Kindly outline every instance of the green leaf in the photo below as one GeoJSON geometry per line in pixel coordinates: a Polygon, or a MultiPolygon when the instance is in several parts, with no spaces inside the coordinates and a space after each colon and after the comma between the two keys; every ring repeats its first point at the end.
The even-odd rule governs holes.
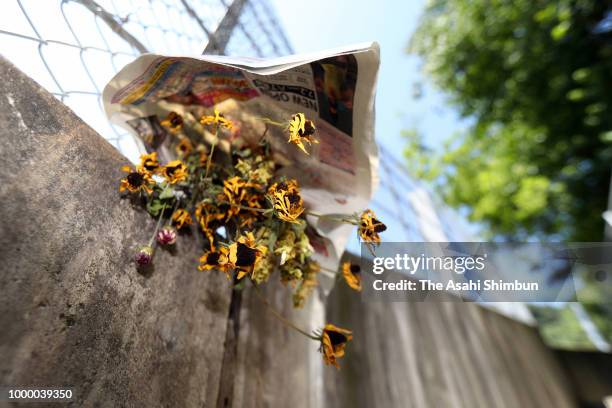
{"type": "Polygon", "coordinates": [[[149,201],[147,204],[147,212],[153,216],[158,216],[160,212],[163,207],[163,204],[157,199],[156,199],[149,201]]]}
{"type": "Polygon", "coordinates": [[[556,41],[558,41],[564,38],[570,29],[571,27],[571,22],[564,20],[555,26],[551,31],[551,37],[556,41]]]}
{"type": "Polygon", "coordinates": [[[606,143],[612,143],[612,131],[606,131],[608,132],[601,133],[599,136],[602,141],[606,143]]]}
{"type": "Polygon", "coordinates": [[[576,88],[577,89],[573,89],[567,93],[566,98],[572,101],[579,101],[583,99],[586,95],[586,93],[584,89],[576,88]]]}
{"type": "Polygon", "coordinates": [[[166,186],[160,194],[159,198],[162,199],[174,198],[174,191],[170,186],[166,186]]]}
{"type": "Polygon", "coordinates": [[[575,70],[572,74],[572,79],[573,79],[577,82],[584,82],[588,79],[591,74],[591,70],[588,68],[582,68],[575,70]]]}
{"type": "Polygon", "coordinates": [[[549,4],[548,6],[541,10],[536,13],[534,17],[534,20],[541,23],[548,22],[552,21],[554,19],[556,12],[556,8],[555,4],[549,4]]]}

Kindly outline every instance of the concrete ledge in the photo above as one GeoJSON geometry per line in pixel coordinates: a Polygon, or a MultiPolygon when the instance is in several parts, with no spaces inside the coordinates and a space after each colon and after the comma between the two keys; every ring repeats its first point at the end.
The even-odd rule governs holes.
{"type": "Polygon", "coordinates": [[[3,162],[0,168],[0,289],[0,383],[4,385],[53,386],[74,386],[77,399],[73,406],[212,406],[216,404],[230,297],[230,291],[223,274],[199,273],[195,268],[199,251],[195,239],[180,239],[176,256],[162,250],[156,254],[154,270],[145,276],[137,272],[131,260],[133,249],[148,241],[156,223],[140,207],[120,198],[117,188],[126,159],[61,103],[5,60],[0,58],[0,156],[3,162]]]}

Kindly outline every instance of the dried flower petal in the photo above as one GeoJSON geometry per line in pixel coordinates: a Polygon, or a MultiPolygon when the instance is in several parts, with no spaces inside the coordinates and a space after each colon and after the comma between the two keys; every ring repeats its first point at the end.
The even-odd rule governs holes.
{"type": "Polygon", "coordinates": [[[303,213],[304,209],[303,204],[303,200],[299,193],[299,187],[296,180],[290,180],[286,182],[276,183],[271,186],[268,192],[272,199],[278,218],[284,221],[295,223],[299,223],[298,217],[303,213]]]}
{"type": "Polygon", "coordinates": [[[181,138],[175,149],[176,152],[179,157],[184,157],[189,155],[193,150],[193,146],[191,142],[187,137],[182,137],[184,138],[181,138]]]}
{"type": "Polygon", "coordinates": [[[184,124],[183,117],[176,112],[172,111],[159,123],[163,126],[169,129],[171,133],[175,133],[181,130],[184,124]]]}
{"type": "Polygon", "coordinates": [[[180,160],[175,160],[168,163],[161,168],[161,173],[169,184],[175,184],[186,180],[188,176],[187,166],[180,160]]]}
{"type": "Polygon", "coordinates": [[[256,265],[267,253],[267,247],[258,244],[252,232],[249,232],[244,235],[240,236],[236,242],[232,243],[229,247],[229,263],[234,266],[237,272],[237,280],[242,279],[247,273],[251,273],[256,265]]]}
{"type": "Polygon", "coordinates": [[[228,262],[228,249],[225,247],[220,247],[218,251],[210,251],[203,254],[199,259],[200,263],[198,269],[202,271],[207,270],[217,269],[223,271],[228,275],[228,279],[230,279],[229,271],[231,270],[231,266],[228,262]]]}
{"type": "Polygon", "coordinates": [[[129,173],[125,178],[121,179],[121,183],[119,189],[120,192],[127,190],[131,192],[135,192],[144,191],[150,194],[152,191],[151,185],[154,184],[150,174],[143,169],[134,169],[129,166],[123,166],[122,171],[129,173]]]}
{"type": "Polygon", "coordinates": [[[358,233],[362,240],[366,242],[380,243],[381,239],[380,238],[379,233],[383,232],[387,229],[386,225],[377,219],[373,211],[368,209],[362,213],[359,224],[358,233]]]}
{"type": "Polygon", "coordinates": [[[201,117],[200,123],[204,125],[209,125],[213,124],[218,126],[227,128],[230,131],[233,127],[233,123],[227,119],[216,109],[214,111],[214,115],[201,117]]]}
{"type": "Polygon", "coordinates": [[[353,289],[357,291],[362,291],[361,274],[361,270],[359,265],[348,262],[344,262],[342,265],[342,273],[345,280],[348,285],[353,289]]]}
{"type": "Polygon", "coordinates": [[[193,221],[188,211],[184,209],[177,209],[172,215],[172,219],[177,228],[177,229],[181,229],[186,225],[194,224],[193,223],[193,221]]]}
{"type": "Polygon", "coordinates": [[[324,328],[321,337],[321,345],[320,350],[322,353],[325,364],[330,364],[339,368],[339,364],[337,363],[337,359],[343,357],[345,353],[345,348],[348,341],[352,340],[352,332],[348,330],[340,328],[331,324],[327,324],[324,328]]]}
{"type": "Polygon", "coordinates": [[[304,141],[310,145],[320,143],[313,136],[316,130],[316,128],[313,121],[307,119],[303,113],[295,113],[292,117],[287,128],[289,134],[289,138],[288,142],[294,144],[306,154],[310,154],[305,150],[304,141]]]}
{"type": "Polygon", "coordinates": [[[140,162],[137,168],[139,171],[146,172],[150,174],[154,174],[158,172],[160,168],[160,166],[157,155],[157,152],[153,152],[149,154],[144,154],[140,156],[140,162]]]}

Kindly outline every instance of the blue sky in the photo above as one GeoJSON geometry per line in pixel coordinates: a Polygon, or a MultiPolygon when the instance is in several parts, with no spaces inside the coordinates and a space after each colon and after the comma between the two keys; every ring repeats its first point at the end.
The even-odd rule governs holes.
{"type": "Polygon", "coordinates": [[[381,64],[378,80],[376,116],[376,135],[378,141],[401,158],[404,142],[400,134],[401,130],[415,127],[424,135],[426,144],[435,148],[450,134],[463,126],[454,109],[446,104],[443,95],[425,84],[423,97],[417,100],[413,99],[413,87],[423,79],[419,73],[419,58],[407,55],[405,51],[410,36],[415,29],[425,4],[424,0],[397,1],[385,0],[374,1],[368,0],[320,0],[300,1],[272,0],[280,20],[296,53],[315,51],[358,42],[377,41],[381,47],[381,64]]]}
{"type": "MultiPolygon", "coordinates": [[[[411,35],[417,26],[427,0],[392,1],[388,0],[317,0],[303,1],[271,0],[276,9],[282,27],[285,31],[296,53],[310,52],[361,42],[378,41],[381,49],[381,63],[378,78],[376,108],[376,140],[402,162],[405,142],[401,135],[401,130],[416,128],[423,137],[426,145],[435,149],[441,147],[441,143],[452,134],[466,126],[453,107],[446,102],[444,95],[427,84],[420,72],[420,58],[407,54],[406,49],[411,35]],[[415,84],[422,83],[422,95],[418,100],[413,97],[415,84]]],[[[383,203],[393,210],[402,212],[410,220],[405,187],[399,186],[400,202],[386,188],[378,188],[371,206],[383,219],[398,216],[384,211],[376,203],[383,203]]],[[[422,239],[397,223],[388,223],[389,228],[385,233],[385,241],[397,241],[422,239]]],[[[349,249],[358,250],[357,239],[351,239],[349,249]]],[[[468,227],[462,222],[462,231],[468,227]]]]}

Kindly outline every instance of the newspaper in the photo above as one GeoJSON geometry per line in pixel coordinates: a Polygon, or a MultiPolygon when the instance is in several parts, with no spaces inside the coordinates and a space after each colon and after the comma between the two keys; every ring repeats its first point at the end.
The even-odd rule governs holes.
{"type": "MultiPolygon", "coordinates": [[[[314,53],[270,59],[262,59],[205,55],[197,57],[166,56],[146,53],[123,68],[106,86],[103,92],[104,108],[109,119],[137,135],[147,150],[160,150],[162,155],[171,153],[164,142],[170,139],[157,119],[174,110],[179,113],[200,112],[210,114],[213,106],[229,118],[242,125],[238,131],[244,140],[260,138],[263,124],[253,118],[288,118],[296,112],[302,112],[316,123],[318,144],[312,146],[309,156],[287,143],[287,134],[273,126],[269,128],[275,161],[282,164],[281,174],[298,179],[307,209],[324,214],[350,214],[366,208],[378,183],[378,156],[374,136],[374,111],[375,87],[379,63],[379,48],[377,43],[367,43],[314,53]]],[[[308,216],[308,223],[314,227],[320,236],[310,240],[316,252],[314,257],[325,267],[335,270],[352,231],[352,226],[308,216]]]]}

